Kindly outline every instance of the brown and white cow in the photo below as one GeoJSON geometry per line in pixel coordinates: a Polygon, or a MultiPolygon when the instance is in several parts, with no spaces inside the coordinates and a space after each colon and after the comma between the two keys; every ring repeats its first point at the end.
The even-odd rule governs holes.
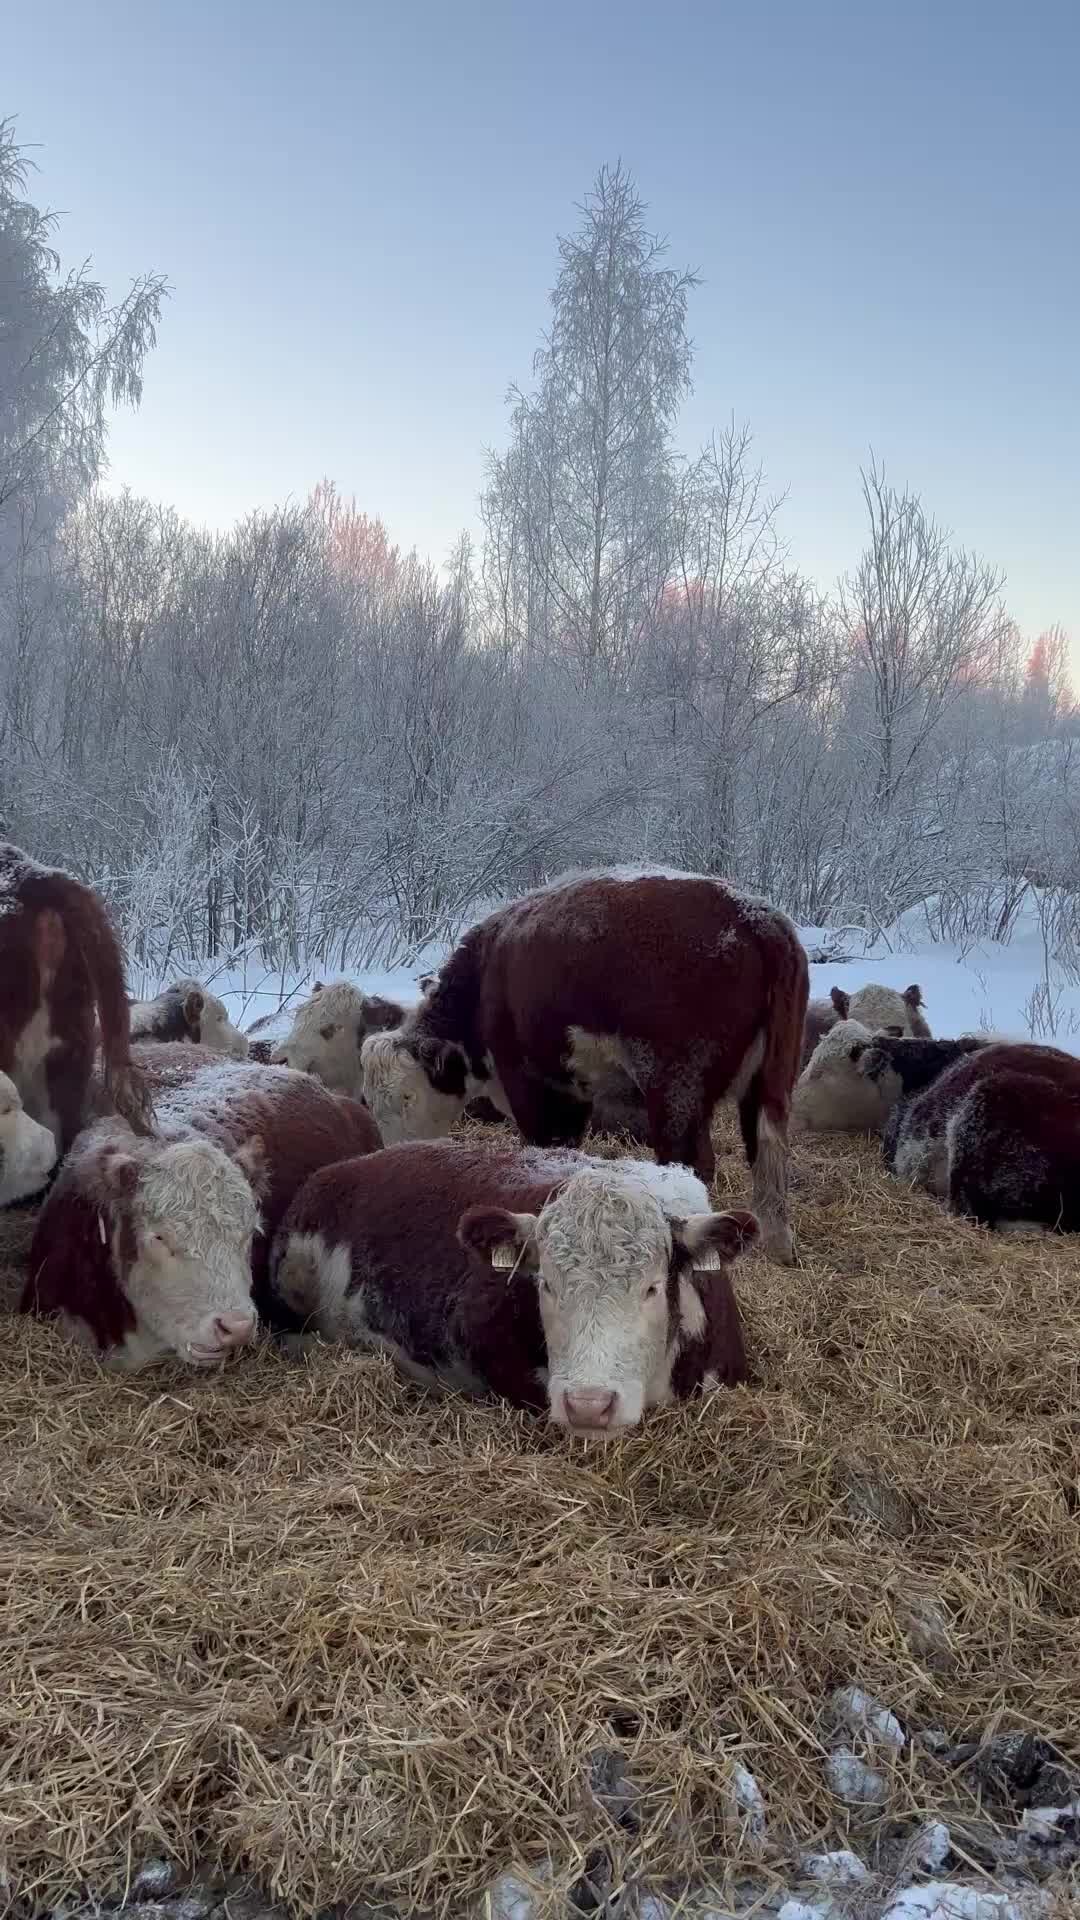
{"type": "Polygon", "coordinates": [[[687,1397],[700,1386],[741,1381],[748,1371],[729,1264],[757,1235],[753,1214],[710,1212],[707,1190],[686,1168],[631,1160],[604,1161],[570,1150],[500,1147],[481,1152],[460,1141],[402,1143],[361,1160],[341,1163],[314,1176],[295,1200],[274,1243],[271,1286],[298,1326],[332,1340],[389,1352],[405,1376],[428,1386],[504,1398],[516,1406],[548,1410],[551,1420],[584,1433],[605,1434],[638,1424],[647,1409],[687,1397]]]}
{"type": "Polygon", "coordinates": [[[690,1163],[706,1181],[715,1171],[710,1129],[714,1106],[723,1097],[736,1099],[764,1243],[773,1256],[788,1262],[794,1254],[787,1214],[789,1100],[798,1069],[808,989],[806,954],[790,921],[766,902],[749,899],[722,882],[700,876],[622,872],[573,875],[503,907],[463,936],[418,1010],[397,1033],[369,1037],[363,1045],[364,1093],[387,1142],[445,1135],[470,1097],[484,1092],[511,1115],[524,1137],[536,1145],[579,1144],[589,1117],[591,1087],[612,1061],[641,1092],[658,1161],[690,1163]]]}
{"type": "Polygon", "coordinates": [[[358,1098],[363,1090],[359,1051],[367,1035],[400,1027],[406,1016],[406,1007],[397,1002],[364,993],[352,983],[343,980],[326,985],[317,982],[309,999],[296,1010],[289,1035],[271,1049],[271,1062],[313,1074],[330,1088],[358,1098]]]}
{"type": "MultiPolygon", "coordinates": [[[[1044,1227],[1080,1232],[1080,1059],[1055,1048],[1032,1044],[985,1043],[972,1048],[896,1105],[886,1128],[882,1153],[895,1176],[945,1199],[951,1210],[1003,1231],[1044,1227]]],[[[889,1049],[874,1044],[867,1052],[862,1065],[867,1076],[884,1078],[896,1072],[889,1049]]]]}
{"type": "Polygon", "coordinates": [[[58,1157],[57,1143],[52,1132],[31,1118],[24,1109],[18,1089],[8,1075],[0,1072],[0,1206],[6,1206],[35,1195],[45,1185],[58,1157]]]}
{"type": "Polygon", "coordinates": [[[920,985],[914,984],[901,991],[874,983],[867,983],[851,993],[834,985],[827,999],[812,998],[808,1005],[804,1025],[802,1064],[804,1070],[821,1039],[840,1021],[854,1020],[871,1030],[930,1039],[931,1031],[922,1009],[924,1005],[920,985]]]}
{"type": "Polygon", "coordinates": [[[99,1029],[104,1082],[108,1100],[137,1132],[149,1131],[152,1115],[142,1076],[131,1055],[128,1011],[121,954],[102,902],[94,891],[59,869],[44,868],[11,843],[0,843],[0,1069],[14,1082],[27,1115],[52,1132],[61,1155],[68,1149],[86,1118],[86,1101],[99,1029]]]}
{"type": "Polygon", "coordinates": [[[189,1042],[238,1059],[248,1057],[248,1039],[230,1022],[225,1004],[194,979],[185,977],[163,990],[153,1000],[130,1003],[130,1028],[133,1041],[189,1042]]]}
{"type": "Polygon", "coordinates": [[[217,1056],[185,1043],[147,1043],[148,1075],[159,1088],[157,1137],[140,1139],[117,1117],[97,1121],[79,1137],[42,1209],[32,1243],[21,1310],[56,1316],[111,1364],[131,1370],[170,1356],[205,1366],[252,1340],[265,1286],[270,1239],[296,1192],[315,1170],[341,1157],[368,1153],[381,1144],[367,1110],[328,1091],[305,1075],[217,1056]]]}
{"type": "Polygon", "coordinates": [[[820,1041],[798,1082],[792,1101],[791,1125],[794,1132],[840,1131],[882,1133],[899,1099],[923,1086],[958,1058],[988,1043],[985,1036],[963,1036],[955,1040],[924,1039],[871,1030],[856,1020],[839,1021],[820,1041]],[[874,1072],[866,1071],[870,1059],[878,1063],[874,1072]]]}

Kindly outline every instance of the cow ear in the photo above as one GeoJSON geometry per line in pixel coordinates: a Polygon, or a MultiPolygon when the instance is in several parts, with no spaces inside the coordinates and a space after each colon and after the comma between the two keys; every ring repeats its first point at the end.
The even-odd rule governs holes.
{"type": "Polygon", "coordinates": [[[912,1011],[917,1011],[924,1005],[919,984],[912,984],[903,991],[902,998],[912,1011]]]}
{"type": "Polygon", "coordinates": [[[269,1162],[265,1141],[261,1135],[252,1135],[233,1155],[234,1163],[244,1174],[249,1181],[257,1199],[261,1202],[268,1196],[270,1184],[269,1162]]]}
{"type": "Polygon", "coordinates": [[[187,1020],[193,1023],[200,1018],[205,1006],[205,997],[201,989],[194,989],[187,994],[184,1003],[184,1013],[187,1020]]]}
{"type": "Polygon", "coordinates": [[[313,999],[319,995],[325,990],[322,981],[316,981],[312,988],[310,997],[313,999]]]}
{"type": "Polygon", "coordinates": [[[137,1160],[131,1155],[118,1149],[105,1153],[102,1164],[103,1182],[110,1199],[126,1199],[132,1195],[137,1184],[139,1168],[137,1160]]]}
{"type": "Polygon", "coordinates": [[[689,1257],[695,1270],[702,1271],[724,1267],[753,1245],[759,1234],[759,1224],[755,1215],[747,1211],[738,1210],[729,1212],[696,1214],[671,1224],[674,1244],[689,1257]]]}
{"type": "Polygon", "coordinates": [[[850,995],[844,990],[835,986],[830,991],[830,998],[833,1006],[841,1019],[845,1020],[849,1017],[850,1001],[850,995]]]}
{"type": "Polygon", "coordinates": [[[424,1036],[411,1049],[436,1090],[451,1097],[464,1099],[466,1087],[466,1065],[460,1049],[452,1043],[424,1036]]]}
{"type": "Polygon", "coordinates": [[[402,1025],[405,1015],[402,1007],[379,996],[361,996],[361,1004],[364,1029],[361,1039],[368,1033],[395,1030],[402,1025]]]}
{"type": "Polygon", "coordinates": [[[457,1236],[461,1246],[489,1263],[493,1270],[535,1272],[538,1262],[535,1234],[536,1215],[528,1213],[514,1213],[504,1209],[479,1207],[468,1208],[458,1223],[457,1236]]]}

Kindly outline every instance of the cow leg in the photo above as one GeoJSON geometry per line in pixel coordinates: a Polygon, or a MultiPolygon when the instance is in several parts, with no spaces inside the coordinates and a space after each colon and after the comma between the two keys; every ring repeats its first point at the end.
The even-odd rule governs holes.
{"type": "Polygon", "coordinates": [[[568,1091],[558,1090],[516,1067],[507,1072],[500,1069],[500,1080],[516,1125],[527,1141],[539,1147],[580,1146],[590,1117],[590,1107],[568,1091]]]}
{"type": "Polygon", "coordinates": [[[684,1079],[677,1073],[651,1083],[644,1089],[651,1144],[659,1164],[679,1164],[691,1167],[707,1187],[715,1176],[715,1156],[711,1140],[710,1113],[700,1096],[691,1098],[684,1079]]]}

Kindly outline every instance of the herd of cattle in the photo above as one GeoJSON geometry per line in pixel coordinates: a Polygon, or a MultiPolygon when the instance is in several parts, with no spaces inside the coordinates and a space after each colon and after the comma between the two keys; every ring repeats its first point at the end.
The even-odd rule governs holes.
{"type": "Polygon", "coordinates": [[[408,1008],[341,983],[315,987],[282,1044],[236,1031],[222,1004],[192,979],[175,983],[151,1003],[128,1001],[122,956],[102,903],[93,889],[0,843],[0,1205],[39,1202],[21,1311],[54,1317],[110,1363],[132,1369],[169,1357],[208,1366],[253,1341],[260,1322],[280,1337],[307,1335],[389,1353],[405,1376],[433,1387],[500,1396],[587,1434],[636,1425],[646,1409],[748,1373],[731,1264],[756,1239],[773,1260],[792,1263],[790,1134],[808,1130],[879,1131],[888,1168],[989,1227],[1080,1229],[1080,1060],[1052,1048],[973,1037],[933,1039],[917,985],[901,993],[875,984],[810,1003],[806,955],[793,926],[777,909],[700,875],[620,870],[572,875],[509,903],[467,933],[408,1008]],[[752,1178],[753,1212],[711,1210],[713,1108],[734,1101],[752,1178]],[[515,1123],[522,1144],[447,1137],[462,1113],[515,1123]],[[656,1159],[594,1157],[580,1148],[590,1126],[652,1149],[656,1159]]]}

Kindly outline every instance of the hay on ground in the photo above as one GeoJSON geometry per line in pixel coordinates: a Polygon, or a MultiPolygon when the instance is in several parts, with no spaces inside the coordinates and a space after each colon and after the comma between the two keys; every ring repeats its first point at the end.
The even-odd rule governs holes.
{"type": "MultiPolygon", "coordinates": [[[[79,1886],[119,1892],[131,1867],[155,1852],[244,1871],[304,1911],[366,1895],[454,1914],[511,1862],[549,1860],[566,1886],[598,1843],[609,1846],[615,1873],[655,1883],[701,1873],[715,1882],[817,1845],[846,1845],[852,1817],[825,1785],[823,1711],[830,1689],[853,1680],[883,1699],[908,1726],[981,1734],[999,1725],[1038,1729],[1080,1760],[1080,1317],[1080,1249],[1075,1242],[995,1241],[886,1179],[873,1142],[800,1141],[795,1212],[802,1266],[786,1272],[753,1255],[738,1270],[757,1384],[651,1417],[643,1430],[594,1449],[508,1410],[426,1397],[399,1381],[385,1360],[323,1350],[301,1366],[263,1350],[215,1378],[174,1372],[111,1379],[46,1326],[7,1320],[0,1374],[3,1695],[0,1699],[0,1858],[12,1893],[52,1904],[79,1886]],[[581,1787],[591,1752],[621,1747],[640,1793],[638,1832],[610,1826],[581,1787]],[[754,1773],[768,1806],[765,1848],[733,1810],[734,1767],[754,1773]]],[[[888,1765],[889,1816],[973,1808],[959,1775],[928,1781],[909,1749],[888,1765]]],[[[747,1173],[722,1122],[719,1200],[746,1202],[747,1173]]]]}

